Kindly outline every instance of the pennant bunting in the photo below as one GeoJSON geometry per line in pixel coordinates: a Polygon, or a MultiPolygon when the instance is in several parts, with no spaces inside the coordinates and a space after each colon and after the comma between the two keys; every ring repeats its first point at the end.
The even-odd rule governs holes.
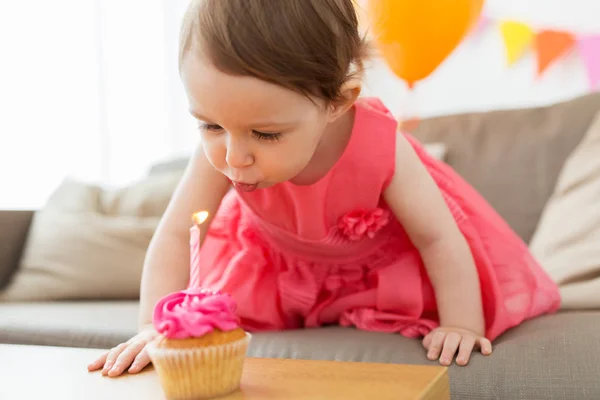
{"type": "Polygon", "coordinates": [[[539,76],[556,60],[560,57],[565,55],[572,49],[575,44],[575,39],[573,35],[567,32],[552,30],[541,30],[535,35],[534,47],[536,52],[538,75],[539,76]]]}
{"type": "MultiPolygon", "coordinates": [[[[482,14],[473,25],[467,35],[472,37],[480,34],[491,25],[498,25],[504,47],[507,65],[511,66],[521,59],[526,52],[532,49],[537,62],[537,76],[542,76],[554,63],[568,55],[576,47],[585,65],[591,90],[600,89],[600,34],[580,36],[575,33],[563,30],[549,29],[535,29],[528,24],[519,21],[495,19],[482,14]]],[[[364,9],[361,9],[368,0],[354,0],[360,20],[365,26],[368,19],[364,9]]],[[[409,131],[415,128],[419,124],[419,119],[407,119],[403,124],[403,129],[409,131]]]]}
{"type": "Polygon", "coordinates": [[[588,75],[590,86],[593,91],[600,83],[600,35],[596,35],[594,36],[589,36],[583,37],[578,40],[578,50],[584,62],[588,75]]]}
{"type": "Polygon", "coordinates": [[[507,60],[509,66],[513,64],[522,57],[522,56],[532,43],[534,39],[534,32],[529,26],[523,23],[512,21],[504,21],[500,23],[501,33],[504,41],[507,60]]]}

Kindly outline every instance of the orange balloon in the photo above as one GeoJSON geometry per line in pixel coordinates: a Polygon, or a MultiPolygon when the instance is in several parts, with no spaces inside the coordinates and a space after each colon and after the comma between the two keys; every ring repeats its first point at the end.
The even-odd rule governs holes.
{"type": "Polygon", "coordinates": [[[416,82],[430,75],[450,54],[458,45],[478,19],[483,6],[484,0],[369,0],[367,6],[372,31],[377,47],[389,66],[396,75],[406,81],[411,88],[416,82]]]}

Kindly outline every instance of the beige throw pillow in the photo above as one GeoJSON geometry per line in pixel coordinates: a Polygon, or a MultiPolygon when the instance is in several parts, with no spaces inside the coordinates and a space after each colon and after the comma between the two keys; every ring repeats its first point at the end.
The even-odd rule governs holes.
{"type": "Polygon", "coordinates": [[[19,270],[7,288],[0,293],[0,301],[38,301],[72,299],[138,299],[142,267],[147,247],[181,176],[181,170],[149,177],[142,182],[117,190],[110,190],[69,180],[62,183],[49,200],[46,206],[34,216],[19,270]]]}
{"type": "Polygon", "coordinates": [[[562,297],[562,309],[600,308],[600,114],[599,112],[583,140],[568,158],[560,174],[555,190],[543,212],[541,220],[530,246],[533,253],[553,279],[559,284],[562,297]]]}

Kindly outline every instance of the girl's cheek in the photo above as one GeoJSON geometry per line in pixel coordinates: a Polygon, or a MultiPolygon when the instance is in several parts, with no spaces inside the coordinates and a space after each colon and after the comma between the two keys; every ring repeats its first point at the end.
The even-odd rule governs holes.
{"type": "Polygon", "coordinates": [[[202,144],[206,156],[211,164],[215,167],[219,169],[223,168],[225,162],[226,148],[220,148],[224,146],[218,146],[218,141],[212,140],[203,140],[202,144]]]}

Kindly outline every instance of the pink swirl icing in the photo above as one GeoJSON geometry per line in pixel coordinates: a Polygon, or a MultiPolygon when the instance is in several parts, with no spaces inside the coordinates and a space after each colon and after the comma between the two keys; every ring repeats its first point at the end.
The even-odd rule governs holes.
{"type": "Polygon", "coordinates": [[[228,295],[197,288],[190,288],[183,291],[172,293],[159,300],[154,309],[153,322],[155,329],[164,336],[170,339],[182,339],[200,337],[217,329],[223,331],[233,330],[239,328],[239,320],[235,314],[236,302],[228,295]]]}

